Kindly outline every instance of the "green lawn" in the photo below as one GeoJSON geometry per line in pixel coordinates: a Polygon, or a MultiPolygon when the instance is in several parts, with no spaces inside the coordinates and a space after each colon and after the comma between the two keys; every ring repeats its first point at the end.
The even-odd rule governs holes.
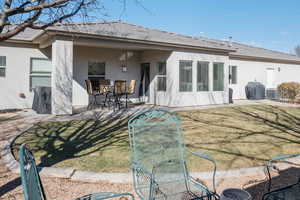
{"type": "MultiPolygon", "coordinates": [[[[218,169],[223,170],[257,166],[261,165],[272,156],[281,153],[300,153],[300,108],[284,107],[276,107],[267,105],[251,106],[227,107],[203,110],[186,111],[178,112],[183,121],[185,142],[187,146],[193,150],[207,153],[214,157],[217,161],[218,169]]],[[[37,159],[43,166],[66,167],[73,167],[79,170],[85,170],[107,172],[129,172],[129,148],[127,126],[127,119],[117,116],[104,120],[88,120],[64,122],[47,122],[41,123],[33,127],[17,139],[14,145],[15,150],[18,145],[24,142],[28,144],[33,151],[37,159]]],[[[190,157],[189,161],[189,165],[193,171],[206,171],[211,169],[209,163],[194,157],[190,157]]]]}

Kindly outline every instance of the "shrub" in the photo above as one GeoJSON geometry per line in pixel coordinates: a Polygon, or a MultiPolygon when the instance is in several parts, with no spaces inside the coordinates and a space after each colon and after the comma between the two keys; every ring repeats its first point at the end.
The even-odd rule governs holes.
{"type": "Polygon", "coordinates": [[[280,94],[281,98],[290,99],[288,100],[295,101],[296,97],[300,94],[300,83],[294,82],[286,82],[282,83],[278,86],[278,90],[280,94]]]}

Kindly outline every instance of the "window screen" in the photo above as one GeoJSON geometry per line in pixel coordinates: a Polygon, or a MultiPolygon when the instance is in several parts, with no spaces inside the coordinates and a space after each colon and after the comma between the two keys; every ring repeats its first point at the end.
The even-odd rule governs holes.
{"type": "Polygon", "coordinates": [[[216,91],[224,91],[224,64],[222,63],[214,63],[213,66],[213,90],[216,91]]]}
{"type": "Polygon", "coordinates": [[[166,62],[158,62],[157,67],[158,67],[157,82],[157,90],[160,91],[166,91],[166,62]]]}
{"type": "Polygon", "coordinates": [[[30,81],[30,89],[32,89],[36,87],[51,87],[51,80],[52,64],[50,60],[49,59],[41,58],[31,58],[31,62],[30,81]]]}
{"type": "Polygon", "coordinates": [[[197,91],[209,91],[209,63],[207,62],[198,62],[197,67],[197,91]]]}
{"type": "Polygon", "coordinates": [[[0,56],[0,77],[5,77],[6,75],[6,56],[0,56]]]}
{"type": "Polygon", "coordinates": [[[237,66],[230,66],[229,69],[229,83],[232,84],[237,84],[237,66]]]}
{"type": "Polygon", "coordinates": [[[192,61],[180,61],[179,68],[179,91],[182,92],[191,92],[192,90],[192,61]]]}

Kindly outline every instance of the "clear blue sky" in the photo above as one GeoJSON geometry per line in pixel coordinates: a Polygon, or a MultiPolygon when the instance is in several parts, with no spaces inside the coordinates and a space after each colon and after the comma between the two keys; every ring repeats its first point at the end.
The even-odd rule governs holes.
{"type": "Polygon", "coordinates": [[[127,0],[126,12],[122,13],[122,7],[119,0],[106,0],[105,4],[109,17],[104,19],[111,20],[120,20],[130,23],[172,32],[196,36],[201,36],[219,39],[227,39],[230,35],[236,41],[248,44],[285,52],[291,52],[296,44],[300,44],[300,0],[145,0],[141,1],[142,5],[148,10],[144,9],[133,0],[127,0]]]}

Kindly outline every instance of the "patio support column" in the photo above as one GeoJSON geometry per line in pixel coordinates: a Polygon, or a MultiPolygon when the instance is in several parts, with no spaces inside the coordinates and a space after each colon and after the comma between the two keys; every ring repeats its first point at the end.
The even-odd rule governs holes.
{"type": "Polygon", "coordinates": [[[55,40],[52,44],[52,63],[53,67],[52,76],[52,114],[59,115],[72,114],[72,93],[73,83],[72,85],[73,79],[73,42],[64,40],[55,40]]]}

